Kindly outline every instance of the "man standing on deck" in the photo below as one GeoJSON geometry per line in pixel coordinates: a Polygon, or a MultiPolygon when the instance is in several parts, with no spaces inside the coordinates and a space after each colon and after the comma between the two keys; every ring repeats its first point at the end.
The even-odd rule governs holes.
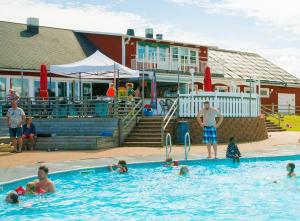
{"type": "Polygon", "coordinates": [[[208,154],[208,158],[211,158],[211,145],[213,145],[214,153],[216,159],[217,157],[217,134],[216,130],[221,124],[223,120],[223,117],[220,112],[216,108],[210,107],[210,105],[209,101],[205,101],[204,104],[204,108],[199,112],[197,116],[197,120],[200,125],[203,129],[203,141],[207,146],[208,154]],[[215,118],[218,117],[219,119],[217,124],[215,118]],[[203,117],[203,121],[202,123],[201,117],[203,117]]]}
{"type": "Polygon", "coordinates": [[[13,144],[14,150],[13,152],[21,152],[22,150],[22,127],[23,123],[25,120],[25,115],[24,111],[20,108],[18,107],[17,102],[16,100],[12,100],[11,103],[12,107],[8,109],[7,116],[9,130],[9,134],[13,144]],[[19,145],[19,149],[17,148],[19,145]]]}

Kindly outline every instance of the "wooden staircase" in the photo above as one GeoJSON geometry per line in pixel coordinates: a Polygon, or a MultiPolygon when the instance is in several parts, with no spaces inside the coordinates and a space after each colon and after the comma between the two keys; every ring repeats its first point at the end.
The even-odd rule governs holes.
{"type": "Polygon", "coordinates": [[[267,130],[269,132],[278,132],[287,131],[278,125],[274,123],[269,120],[266,119],[265,121],[267,130]]]}
{"type": "Polygon", "coordinates": [[[157,116],[155,117],[144,117],[140,119],[139,123],[135,127],[130,133],[123,144],[123,146],[132,147],[162,147],[161,132],[162,134],[161,127],[163,117],[157,116]]]}

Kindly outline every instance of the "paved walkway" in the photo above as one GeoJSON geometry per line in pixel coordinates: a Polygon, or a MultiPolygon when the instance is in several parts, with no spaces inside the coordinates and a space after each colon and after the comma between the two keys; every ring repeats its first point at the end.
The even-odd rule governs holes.
{"type": "MultiPolygon", "coordinates": [[[[165,155],[165,148],[126,147],[122,147],[118,148],[114,148],[94,151],[70,151],[42,152],[38,151],[34,152],[25,152],[18,154],[0,153],[0,183],[16,179],[34,175],[36,174],[38,166],[45,164],[50,168],[50,172],[74,169],[87,167],[104,166],[116,162],[120,159],[125,159],[128,163],[139,162],[164,161],[165,155]]],[[[300,145],[299,141],[300,137],[300,132],[277,132],[271,133],[269,139],[258,142],[238,144],[243,156],[248,157],[275,156],[300,154],[300,145]]],[[[188,159],[204,159],[207,155],[206,146],[193,145],[188,159]]],[[[174,146],[172,152],[173,159],[184,159],[184,150],[183,146],[174,146]]],[[[219,158],[225,158],[226,145],[219,145],[219,158]]]]}

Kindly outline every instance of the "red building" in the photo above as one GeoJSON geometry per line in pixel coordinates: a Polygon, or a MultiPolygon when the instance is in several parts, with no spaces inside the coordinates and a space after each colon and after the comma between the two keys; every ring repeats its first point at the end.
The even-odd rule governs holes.
{"type": "MultiPolygon", "coordinates": [[[[144,37],[134,36],[134,30],[128,30],[127,34],[120,34],[78,31],[45,27],[37,27],[38,33],[32,33],[28,25],[5,22],[0,22],[0,41],[3,46],[0,52],[0,97],[4,97],[10,87],[14,88],[24,95],[33,97],[37,94],[39,77],[38,73],[40,64],[61,64],[74,62],[82,59],[92,54],[95,50],[99,50],[114,60],[133,69],[144,70],[156,70],[159,98],[173,97],[177,95],[178,85],[180,93],[188,93],[191,81],[190,69],[194,69],[196,90],[200,91],[202,87],[204,67],[211,66],[214,89],[221,92],[240,92],[249,93],[251,89],[254,94],[260,87],[261,101],[262,105],[278,105],[282,112],[289,106],[291,112],[295,111],[295,106],[300,106],[300,80],[294,76],[272,63],[257,54],[244,52],[225,50],[214,47],[189,43],[165,40],[161,34],[153,35],[153,30],[147,29],[144,37]]],[[[52,93],[56,96],[78,96],[79,86],[76,80],[53,76],[52,93]]],[[[108,85],[108,81],[85,80],[83,87],[83,92],[85,96],[103,95],[108,85]]],[[[145,90],[145,96],[150,97],[149,83],[145,90]]],[[[135,82],[135,87],[140,83],[135,82]]]]}

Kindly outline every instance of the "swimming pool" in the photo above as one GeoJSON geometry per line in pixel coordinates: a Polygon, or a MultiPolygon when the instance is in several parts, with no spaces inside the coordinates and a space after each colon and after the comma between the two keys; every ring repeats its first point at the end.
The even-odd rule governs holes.
{"type": "Polygon", "coordinates": [[[300,156],[292,156],[288,157],[256,158],[242,159],[241,165],[234,164],[227,160],[205,160],[182,162],[190,167],[190,175],[185,177],[178,177],[179,170],[162,167],[162,163],[150,163],[129,165],[129,174],[109,173],[106,168],[87,169],[49,175],[55,183],[57,188],[56,194],[32,197],[28,196],[21,197],[22,203],[18,205],[8,205],[3,200],[8,191],[20,185],[24,185],[29,179],[5,185],[3,190],[0,194],[0,220],[122,220],[227,220],[299,220],[300,214],[300,182],[296,179],[287,179],[285,167],[288,162],[293,161],[296,165],[296,173],[300,162],[300,156]],[[22,206],[29,203],[33,205],[29,209],[22,206]],[[276,179],[277,183],[273,183],[276,179]]]}

